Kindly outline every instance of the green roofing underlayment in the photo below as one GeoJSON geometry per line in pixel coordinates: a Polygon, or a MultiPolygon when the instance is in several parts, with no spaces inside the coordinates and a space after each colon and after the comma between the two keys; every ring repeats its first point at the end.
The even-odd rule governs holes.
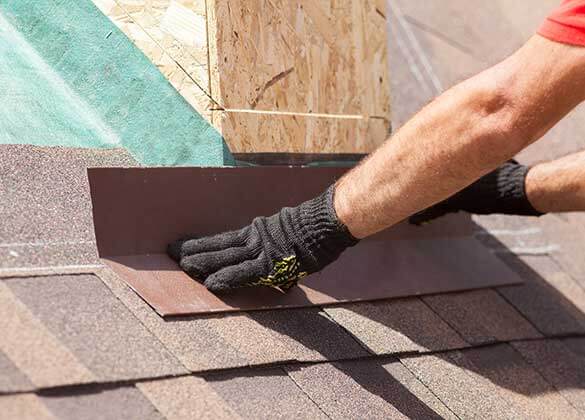
{"type": "Polygon", "coordinates": [[[149,166],[217,166],[232,165],[234,161],[221,135],[190,106],[143,53],[105,16],[88,0],[0,0],[0,144],[25,144],[98,148],[125,147],[139,162],[149,166]]]}

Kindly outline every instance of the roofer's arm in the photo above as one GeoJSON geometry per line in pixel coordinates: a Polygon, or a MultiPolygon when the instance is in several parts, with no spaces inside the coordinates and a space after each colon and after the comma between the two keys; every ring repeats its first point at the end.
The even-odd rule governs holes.
{"type": "Polygon", "coordinates": [[[214,292],[252,285],[268,285],[287,289],[305,274],[319,271],[334,260],[348,247],[356,244],[358,240],[395,224],[411,215],[436,203],[463,189],[539,138],[585,98],[585,49],[552,42],[536,35],[521,49],[505,61],[449,90],[425,108],[372,155],[321,196],[293,208],[287,208],[268,218],[260,217],[241,230],[205,238],[179,241],[169,246],[169,252],[186,272],[201,280],[214,292]]]}
{"type": "Polygon", "coordinates": [[[344,177],[337,187],[335,198],[335,208],[340,219],[356,237],[362,238],[394,224],[450,196],[492,170],[527,146],[541,137],[570,111],[585,99],[585,48],[556,43],[537,35],[513,55],[501,63],[451,89],[421,111],[364,163],[344,177]]]}

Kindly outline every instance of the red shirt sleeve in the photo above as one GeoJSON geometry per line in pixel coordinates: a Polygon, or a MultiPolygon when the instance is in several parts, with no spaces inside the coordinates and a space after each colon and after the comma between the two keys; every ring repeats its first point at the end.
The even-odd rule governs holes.
{"type": "Polygon", "coordinates": [[[581,46],[585,46],[585,0],[563,0],[561,6],[554,11],[546,20],[539,30],[539,34],[551,40],[562,43],[581,46]]]}

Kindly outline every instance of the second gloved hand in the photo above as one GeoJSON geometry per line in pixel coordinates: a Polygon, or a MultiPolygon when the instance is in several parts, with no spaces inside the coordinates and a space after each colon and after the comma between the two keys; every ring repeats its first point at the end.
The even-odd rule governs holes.
{"type": "Polygon", "coordinates": [[[307,275],[319,271],[337,259],[344,250],[358,242],[338,219],[333,206],[334,186],[323,194],[294,208],[284,208],[278,213],[270,217],[258,217],[249,225],[239,230],[204,238],[186,239],[177,241],[169,245],[168,250],[169,255],[178,262],[183,270],[193,277],[204,282],[205,286],[213,292],[224,292],[244,287],[259,286],[275,287],[284,291],[297,284],[298,280],[307,275]]]}

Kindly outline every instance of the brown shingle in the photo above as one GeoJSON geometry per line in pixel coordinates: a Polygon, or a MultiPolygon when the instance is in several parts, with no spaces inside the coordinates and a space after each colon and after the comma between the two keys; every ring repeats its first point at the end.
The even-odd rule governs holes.
{"type": "Polygon", "coordinates": [[[302,361],[319,361],[340,358],[349,358],[367,355],[367,353],[353,338],[316,308],[308,309],[273,311],[253,313],[194,317],[163,320],[118,278],[110,270],[102,270],[100,275],[122,301],[183,363],[191,371],[200,371],[297,360],[302,361]]]}
{"type": "Polygon", "coordinates": [[[534,327],[496,292],[492,290],[482,290],[467,292],[424,297],[423,301],[429,305],[437,314],[459,333],[469,344],[476,345],[499,341],[505,341],[541,337],[534,327]]]}
{"type": "Polygon", "coordinates": [[[347,330],[375,354],[385,354],[418,351],[434,351],[465,347],[466,344],[457,333],[444,322],[419,299],[403,299],[398,300],[368,303],[364,303],[325,308],[325,312],[339,324],[347,330]]]}
{"type": "Polygon", "coordinates": [[[88,420],[127,419],[154,420],[163,420],[163,417],[143,394],[137,389],[133,387],[122,387],[113,389],[93,390],[83,392],[69,391],[65,394],[44,395],[40,398],[46,407],[58,418],[62,420],[77,420],[81,419],[88,420]]]}
{"type": "Polygon", "coordinates": [[[513,343],[512,346],[519,351],[521,355],[583,415],[585,412],[585,357],[582,356],[572,351],[559,340],[544,340],[513,343]]]}
{"type": "Polygon", "coordinates": [[[186,377],[167,379],[138,383],[137,387],[161,413],[167,420],[180,420],[213,419],[218,420],[239,418],[236,414],[202,378],[190,376],[186,377]]]}
{"type": "Polygon", "coordinates": [[[302,390],[331,418],[366,418],[370,419],[401,418],[456,418],[452,412],[402,365],[396,361],[384,362],[375,360],[319,364],[310,366],[292,366],[287,369],[288,373],[302,390]]]}
{"type": "Polygon", "coordinates": [[[549,336],[585,333],[585,291],[548,256],[526,256],[500,255],[508,265],[521,275],[525,282],[524,285],[504,287],[498,289],[499,293],[517,309],[543,334],[549,336]]]}
{"type": "Polygon", "coordinates": [[[424,355],[399,359],[403,364],[451,410],[460,418],[521,418],[521,413],[500,395],[496,385],[492,384],[489,380],[474,372],[463,367],[470,363],[465,357],[464,353],[460,351],[455,351],[438,355],[424,355]]]}
{"type": "MultiPolygon", "coordinates": [[[[180,364],[146,328],[133,316],[97,277],[90,275],[58,276],[12,279],[4,281],[15,295],[26,305],[28,310],[59,340],[60,345],[72,353],[81,364],[89,370],[98,381],[107,381],[160,376],[187,373],[180,364]]],[[[33,352],[32,356],[43,360],[45,349],[41,346],[29,346],[28,351],[33,352]]],[[[65,374],[61,368],[56,368],[49,379],[56,381],[65,374]]]]}
{"type": "Polygon", "coordinates": [[[87,183],[86,166],[135,166],[135,162],[124,150],[106,150],[78,149],[55,147],[40,147],[25,145],[0,145],[0,204],[0,220],[9,220],[11,223],[0,223],[0,243],[7,246],[0,247],[0,269],[19,267],[30,267],[64,265],[93,264],[97,263],[97,254],[95,249],[89,189],[87,183]]]}
{"type": "Polygon", "coordinates": [[[50,332],[48,328],[14,295],[5,282],[0,281],[0,348],[16,367],[28,377],[31,383],[38,387],[45,387],[90,382],[97,379],[62,342],[50,332]]]}
{"type": "Polygon", "coordinates": [[[0,396],[0,412],[3,420],[55,420],[57,419],[47,408],[35,394],[21,394],[17,395],[0,396]]]}
{"type": "MultiPolygon", "coordinates": [[[[0,393],[19,392],[34,390],[34,386],[22,371],[20,371],[4,353],[0,350],[0,393]]],[[[2,336],[5,341],[4,334],[3,336],[2,336]]]]}
{"type": "Polygon", "coordinates": [[[499,394],[513,405],[520,412],[524,418],[551,418],[574,419],[582,418],[576,409],[551,385],[525,361],[519,353],[507,344],[467,350],[464,355],[471,363],[467,367],[489,380],[498,387],[499,394]]]}
{"type": "Polygon", "coordinates": [[[206,377],[208,383],[238,415],[244,418],[263,419],[283,419],[287,418],[302,419],[326,419],[327,417],[319,408],[293,381],[282,369],[270,369],[234,375],[226,374],[219,374],[206,377]]]}

